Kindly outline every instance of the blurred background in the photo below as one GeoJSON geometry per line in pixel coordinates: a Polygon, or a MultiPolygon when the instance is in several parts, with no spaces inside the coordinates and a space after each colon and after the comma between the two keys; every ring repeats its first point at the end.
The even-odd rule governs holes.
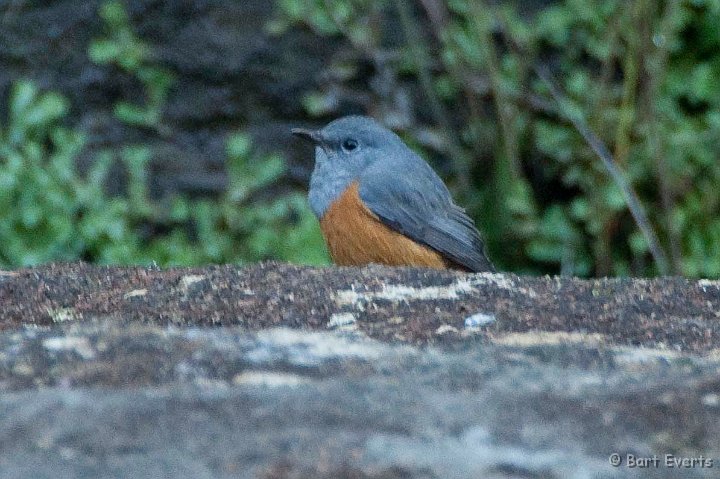
{"type": "Polygon", "coordinates": [[[314,152],[289,134],[291,126],[318,127],[341,115],[367,113],[395,130],[433,165],[484,233],[490,256],[501,270],[530,274],[569,274],[581,276],[646,276],[680,274],[692,277],[720,277],[720,27],[720,0],[566,0],[470,1],[448,0],[163,0],[1,0],[0,5],[0,268],[12,268],[54,261],[83,260],[97,263],[179,265],[252,262],[269,259],[319,265],[330,263],[319,230],[305,197],[314,152]],[[645,233],[629,210],[623,189],[577,129],[585,124],[606,146],[648,216],[645,233]]]}

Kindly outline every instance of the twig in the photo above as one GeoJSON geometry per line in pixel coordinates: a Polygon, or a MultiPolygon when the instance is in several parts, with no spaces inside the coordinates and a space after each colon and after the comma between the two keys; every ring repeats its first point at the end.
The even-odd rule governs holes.
{"type": "Polygon", "coordinates": [[[669,180],[670,170],[661,142],[657,106],[654,100],[657,96],[665,73],[669,53],[668,44],[677,29],[674,23],[681,5],[678,0],[667,1],[660,23],[660,27],[657,36],[661,43],[657,45],[656,54],[649,57],[645,63],[648,74],[648,117],[649,131],[646,137],[651,154],[656,160],[658,182],[666,229],[668,237],[673,273],[681,273],[681,259],[680,236],[672,220],[672,214],[675,204],[674,194],[669,180]]]}
{"type": "Polygon", "coordinates": [[[641,60],[639,52],[640,46],[640,38],[643,34],[639,31],[644,20],[643,15],[643,1],[632,3],[628,2],[627,6],[630,10],[631,23],[625,36],[627,44],[622,67],[623,75],[622,88],[623,92],[620,106],[614,145],[614,156],[618,164],[625,165],[630,149],[632,130],[637,116],[636,109],[638,85],[641,79],[641,60]]]}
{"type": "Polygon", "coordinates": [[[487,53],[487,68],[489,75],[496,112],[499,119],[506,159],[512,171],[513,179],[517,180],[522,177],[522,169],[519,162],[517,140],[513,126],[513,119],[509,109],[510,102],[502,87],[502,74],[497,52],[490,25],[483,12],[489,9],[488,5],[481,0],[470,2],[473,19],[487,53]]]}
{"type": "Polygon", "coordinates": [[[569,113],[569,109],[565,108],[567,100],[553,79],[548,69],[544,65],[533,68],[540,79],[541,79],[560,108],[560,113],[571,123],[601,160],[615,182],[620,188],[624,196],[629,209],[646,242],[661,275],[668,275],[669,267],[667,257],[661,247],[658,239],[636,194],[605,145],[588,127],[583,119],[569,113]]]}

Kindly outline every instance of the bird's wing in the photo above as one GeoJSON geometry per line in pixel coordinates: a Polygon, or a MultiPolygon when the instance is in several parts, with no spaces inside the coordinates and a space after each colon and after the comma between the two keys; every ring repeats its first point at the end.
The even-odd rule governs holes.
{"type": "Polygon", "coordinates": [[[449,192],[442,181],[425,162],[414,164],[404,172],[391,173],[386,171],[369,169],[360,179],[359,196],[365,204],[384,224],[408,237],[437,251],[449,260],[471,271],[496,271],[484,252],[484,244],[473,222],[461,207],[454,204],[449,192]]]}

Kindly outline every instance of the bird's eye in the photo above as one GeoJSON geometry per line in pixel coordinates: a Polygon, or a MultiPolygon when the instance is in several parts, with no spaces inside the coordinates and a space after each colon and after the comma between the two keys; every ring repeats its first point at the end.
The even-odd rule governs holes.
{"type": "Polygon", "coordinates": [[[355,150],[358,146],[358,142],[352,138],[348,138],[343,141],[341,147],[342,145],[342,149],[348,152],[355,150]]]}

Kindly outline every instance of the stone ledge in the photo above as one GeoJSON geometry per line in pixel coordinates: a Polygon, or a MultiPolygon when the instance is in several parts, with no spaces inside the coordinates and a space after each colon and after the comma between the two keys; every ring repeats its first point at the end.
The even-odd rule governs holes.
{"type": "Polygon", "coordinates": [[[269,263],[240,268],[231,266],[165,270],[60,264],[0,274],[0,470],[10,478],[92,478],[96,477],[169,478],[523,478],[647,477],[647,469],[609,466],[609,454],[713,458],[713,468],[654,468],[657,477],[712,478],[720,466],[720,358],[718,352],[718,286],[715,282],[678,279],[591,281],[389,268],[311,268],[269,263]]]}
{"type": "Polygon", "coordinates": [[[677,278],[584,280],[558,277],[523,277],[511,274],[465,274],[447,271],[372,266],[365,268],[315,268],[268,262],[247,267],[227,266],[161,270],[136,267],[94,267],[83,263],[59,264],[0,274],[0,330],[31,325],[42,327],[111,317],[118,321],[184,326],[237,325],[252,331],[278,326],[315,330],[338,328],[356,331],[381,341],[451,345],[468,341],[517,342],[529,331],[531,341],[587,341],[601,345],[641,346],[654,349],[718,356],[720,349],[720,282],[677,278]]]}

